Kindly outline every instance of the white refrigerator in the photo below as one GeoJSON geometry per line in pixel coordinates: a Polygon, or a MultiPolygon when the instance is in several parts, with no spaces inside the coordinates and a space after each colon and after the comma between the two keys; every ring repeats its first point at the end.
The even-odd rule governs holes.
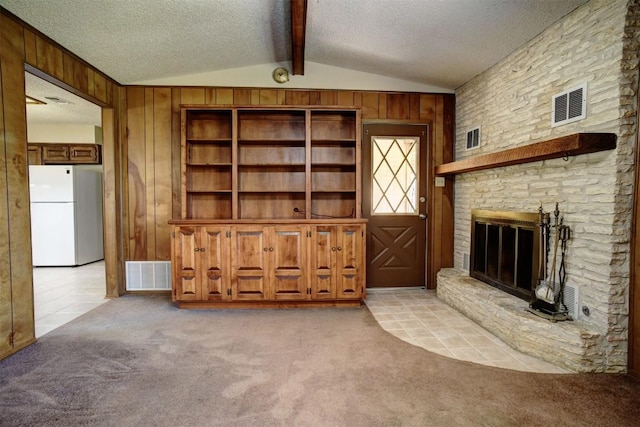
{"type": "Polygon", "coordinates": [[[85,169],[78,166],[52,165],[31,165],[29,169],[31,220],[32,258],[33,266],[77,266],[104,259],[103,234],[102,175],[100,171],[85,169]]]}

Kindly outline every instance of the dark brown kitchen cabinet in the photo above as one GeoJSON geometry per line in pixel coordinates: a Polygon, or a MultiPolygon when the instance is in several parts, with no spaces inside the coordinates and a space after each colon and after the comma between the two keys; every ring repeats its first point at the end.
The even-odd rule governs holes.
{"type": "Polygon", "coordinates": [[[28,146],[28,160],[30,165],[65,164],[101,164],[101,146],[97,144],[69,144],[47,143],[30,143],[28,146]]]}

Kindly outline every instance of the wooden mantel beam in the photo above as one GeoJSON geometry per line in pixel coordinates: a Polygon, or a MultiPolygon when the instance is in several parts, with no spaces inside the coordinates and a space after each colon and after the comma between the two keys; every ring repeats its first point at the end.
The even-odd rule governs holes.
{"type": "Polygon", "coordinates": [[[616,148],[616,135],[608,133],[577,133],[541,142],[479,156],[471,157],[463,160],[442,164],[435,167],[435,175],[440,176],[451,175],[525,163],[597,152],[616,148]]]}
{"type": "Polygon", "coordinates": [[[305,40],[306,26],[307,0],[291,0],[291,26],[292,48],[292,75],[304,75],[304,62],[305,40]]]}

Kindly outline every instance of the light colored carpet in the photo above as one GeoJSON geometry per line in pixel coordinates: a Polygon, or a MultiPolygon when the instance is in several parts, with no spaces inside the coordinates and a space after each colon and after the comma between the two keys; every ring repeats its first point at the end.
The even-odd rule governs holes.
{"type": "Polygon", "coordinates": [[[633,426],[640,420],[640,382],[621,375],[560,375],[517,372],[449,359],[404,342],[383,331],[365,307],[353,309],[231,310],[177,310],[165,296],[128,296],[109,302],[44,336],[34,345],[0,362],[0,426],[70,426],[83,425],[134,426],[525,426],[529,425],[598,426],[633,426]]]}

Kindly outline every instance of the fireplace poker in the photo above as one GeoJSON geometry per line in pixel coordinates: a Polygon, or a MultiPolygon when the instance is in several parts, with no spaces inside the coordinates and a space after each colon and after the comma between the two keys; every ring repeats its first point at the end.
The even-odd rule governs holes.
{"type": "Polygon", "coordinates": [[[539,246],[539,264],[538,285],[540,286],[542,282],[546,281],[546,266],[545,253],[546,255],[545,247],[546,249],[545,240],[545,215],[541,204],[539,210],[539,220],[541,244],[539,246]]]}
{"type": "Polygon", "coordinates": [[[567,248],[567,242],[570,237],[570,231],[569,227],[563,224],[563,218],[561,218],[560,223],[559,231],[561,250],[561,258],[559,270],[560,297],[560,301],[565,311],[567,308],[564,302],[564,297],[562,292],[565,284],[566,278],[565,256],[567,248]]]}
{"type": "Polygon", "coordinates": [[[554,214],[554,246],[552,262],[551,267],[551,284],[548,283],[545,298],[546,301],[555,303],[556,291],[556,264],[557,254],[559,243],[559,212],[558,203],[556,203],[554,214]],[[552,292],[552,297],[549,296],[550,289],[552,292]]]}
{"type": "Polygon", "coordinates": [[[538,281],[538,285],[535,291],[536,299],[546,300],[546,294],[548,294],[549,283],[548,266],[548,261],[550,245],[550,214],[543,211],[542,204],[539,209],[541,238],[540,253],[540,273],[538,281]]]}

